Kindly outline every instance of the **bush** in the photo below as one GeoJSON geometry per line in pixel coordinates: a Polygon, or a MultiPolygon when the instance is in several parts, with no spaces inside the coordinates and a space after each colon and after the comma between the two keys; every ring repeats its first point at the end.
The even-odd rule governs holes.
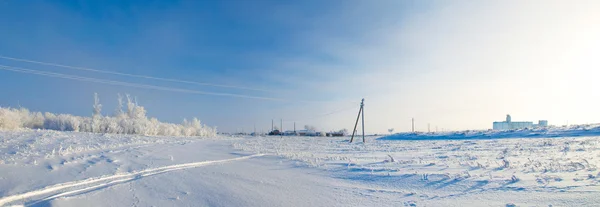
{"type": "Polygon", "coordinates": [[[24,108],[17,109],[0,107],[0,129],[13,129],[24,128],[82,132],[123,134],[136,134],[153,136],[157,135],[162,136],[196,136],[200,137],[215,136],[217,132],[216,128],[203,125],[196,117],[189,123],[185,118],[181,125],[161,122],[155,118],[147,119],[145,108],[132,101],[129,95],[127,95],[127,113],[122,112],[121,107],[123,105],[119,94],[119,109],[116,110],[115,117],[106,116],[102,116],[98,96],[95,94],[94,98],[93,113],[93,117],[85,117],[75,116],[68,114],[61,114],[57,115],[47,112],[43,114],[39,112],[31,112],[24,108]]]}

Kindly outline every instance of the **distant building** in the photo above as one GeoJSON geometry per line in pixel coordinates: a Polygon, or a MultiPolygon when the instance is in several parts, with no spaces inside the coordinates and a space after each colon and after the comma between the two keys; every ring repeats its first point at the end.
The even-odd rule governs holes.
{"type": "Polygon", "coordinates": [[[326,133],[326,136],[329,137],[342,137],[346,135],[346,133],[342,131],[337,131],[339,132],[330,132],[326,133]]]}
{"type": "Polygon", "coordinates": [[[313,130],[299,130],[298,133],[299,136],[317,136],[317,132],[313,130]]]}
{"type": "Polygon", "coordinates": [[[533,122],[527,122],[529,121],[521,122],[513,122],[510,115],[507,115],[505,121],[499,122],[493,122],[493,130],[504,130],[523,129],[528,128],[543,127],[547,127],[548,125],[548,121],[546,120],[539,120],[538,124],[533,124],[533,122]]]}
{"type": "Polygon", "coordinates": [[[272,136],[276,135],[282,135],[282,133],[278,130],[276,129],[272,131],[267,134],[272,136]]]}
{"type": "Polygon", "coordinates": [[[294,131],[290,130],[286,131],[282,134],[285,136],[295,136],[298,134],[294,131]]]}

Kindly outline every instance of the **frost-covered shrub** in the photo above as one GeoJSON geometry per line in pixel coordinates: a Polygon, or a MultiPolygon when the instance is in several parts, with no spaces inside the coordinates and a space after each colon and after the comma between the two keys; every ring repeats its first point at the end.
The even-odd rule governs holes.
{"type": "MultiPolygon", "coordinates": [[[[51,114],[53,113],[46,112],[43,117],[43,129],[49,129],[63,131],[74,131],[78,132],[81,128],[85,128],[87,127],[85,125],[82,127],[82,121],[86,119],[84,118],[66,114],[61,114],[57,115],[51,114]]],[[[25,127],[28,128],[30,127],[25,127]]]]}
{"type": "Polygon", "coordinates": [[[127,112],[123,112],[121,108],[123,104],[119,94],[119,109],[115,110],[115,116],[113,117],[102,115],[98,96],[95,93],[92,117],[81,117],[68,114],[59,114],[57,115],[47,112],[43,114],[39,112],[31,112],[24,108],[17,109],[7,108],[0,108],[0,128],[5,129],[30,128],[35,129],[46,129],[64,131],[122,134],[136,134],[153,136],[157,135],[162,136],[199,136],[203,137],[216,135],[217,131],[216,127],[209,127],[203,124],[196,118],[188,122],[185,118],[182,124],[163,123],[155,118],[147,119],[145,108],[133,102],[129,95],[127,95],[127,112]]]}
{"type": "Polygon", "coordinates": [[[44,118],[42,114],[38,112],[29,112],[29,110],[22,108],[17,109],[11,108],[0,108],[0,128],[7,129],[27,128],[38,129],[44,128],[44,118]]]}
{"type": "Polygon", "coordinates": [[[9,108],[0,108],[0,128],[7,129],[15,129],[20,128],[22,127],[22,123],[20,115],[17,110],[9,108]]]}

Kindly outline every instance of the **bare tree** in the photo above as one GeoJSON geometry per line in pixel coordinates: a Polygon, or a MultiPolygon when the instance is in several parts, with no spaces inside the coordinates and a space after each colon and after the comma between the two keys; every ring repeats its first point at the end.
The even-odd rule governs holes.
{"type": "Polygon", "coordinates": [[[341,129],[343,130],[339,130],[338,133],[340,133],[344,135],[344,136],[348,134],[348,129],[341,129]]]}
{"type": "Polygon", "coordinates": [[[309,131],[316,131],[316,127],[315,127],[311,125],[305,125],[304,128],[309,131]]]}

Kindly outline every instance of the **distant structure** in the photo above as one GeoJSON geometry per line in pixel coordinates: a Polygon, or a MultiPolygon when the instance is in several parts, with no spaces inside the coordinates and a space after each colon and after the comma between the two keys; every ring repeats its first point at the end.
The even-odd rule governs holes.
{"type": "Polygon", "coordinates": [[[526,122],[528,121],[522,122],[513,122],[511,116],[507,115],[505,121],[499,122],[493,122],[493,130],[504,130],[523,129],[528,128],[543,127],[547,127],[548,125],[548,121],[546,120],[539,120],[538,124],[533,124],[533,122],[526,122]]]}
{"type": "Polygon", "coordinates": [[[319,137],[332,136],[345,136],[346,131],[345,130],[341,130],[338,132],[327,133],[313,130],[301,130],[295,131],[289,130],[285,131],[281,131],[277,129],[274,129],[274,130],[268,133],[267,135],[274,136],[315,136],[319,137]]]}

